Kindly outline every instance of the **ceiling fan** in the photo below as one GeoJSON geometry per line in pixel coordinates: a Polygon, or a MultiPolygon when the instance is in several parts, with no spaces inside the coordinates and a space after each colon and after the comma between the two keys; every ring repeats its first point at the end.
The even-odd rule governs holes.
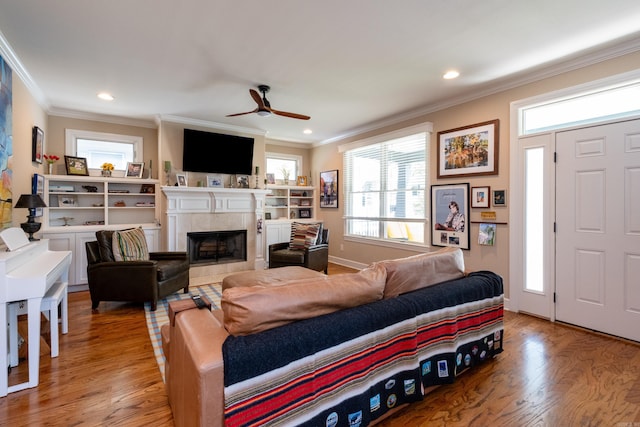
{"type": "Polygon", "coordinates": [[[255,113],[261,116],[267,116],[273,113],[277,115],[304,120],[309,120],[310,116],[276,110],[271,108],[270,103],[266,98],[266,94],[271,88],[267,85],[259,85],[258,88],[262,94],[262,98],[255,89],[250,89],[249,91],[251,96],[258,105],[256,109],[246,112],[226,115],[226,117],[231,117],[255,113]]]}

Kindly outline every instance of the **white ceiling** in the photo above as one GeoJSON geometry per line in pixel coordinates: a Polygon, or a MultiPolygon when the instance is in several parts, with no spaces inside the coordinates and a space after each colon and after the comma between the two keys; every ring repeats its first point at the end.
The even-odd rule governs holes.
{"type": "Polygon", "coordinates": [[[405,0],[392,2],[387,0],[235,0],[120,0],[102,1],[0,0],[0,54],[19,65],[18,74],[30,80],[27,84],[51,114],[75,111],[150,120],[160,117],[229,128],[250,129],[265,133],[269,138],[314,143],[325,142],[495,91],[566,68],[568,62],[612,51],[623,52],[640,50],[640,2],[636,0],[405,0]],[[260,83],[272,86],[267,96],[273,108],[312,116],[309,122],[277,116],[261,117],[254,114],[227,119],[226,114],[250,111],[257,107],[248,92],[260,83]],[[457,80],[442,80],[443,72],[455,68],[462,74],[457,80]],[[109,90],[116,99],[111,102],[100,101],[95,94],[109,90]],[[301,133],[306,128],[314,130],[310,136],[301,133]]]}

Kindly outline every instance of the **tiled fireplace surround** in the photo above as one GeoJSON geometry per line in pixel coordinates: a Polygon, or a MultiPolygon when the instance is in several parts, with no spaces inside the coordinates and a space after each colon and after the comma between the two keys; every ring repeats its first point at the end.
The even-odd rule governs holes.
{"type": "Polygon", "coordinates": [[[161,187],[165,198],[165,225],[164,230],[165,248],[169,251],[187,251],[187,232],[194,232],[237,230],[247,230],[247,261],[221,264],[192,265],[190,269],[190,285],[197,286],[202,284],[218,282],[227,274],[240,271],[265,268],[264,253],[265,236],[257,230],[258,220],[263,219],[265,196],[270,190],[196,187],[167,187],[161,187]]]}

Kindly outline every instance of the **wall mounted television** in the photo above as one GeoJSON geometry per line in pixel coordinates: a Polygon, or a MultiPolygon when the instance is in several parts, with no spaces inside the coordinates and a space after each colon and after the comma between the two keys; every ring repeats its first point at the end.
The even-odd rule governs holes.
{"type": "Polygon", "coordinates": [[[183,170],[190,172],[216,173],[250,175],[252,174],[252,166],[254,142],[252,138],[188,129],[184,128],[183,145],[183,170]]]}

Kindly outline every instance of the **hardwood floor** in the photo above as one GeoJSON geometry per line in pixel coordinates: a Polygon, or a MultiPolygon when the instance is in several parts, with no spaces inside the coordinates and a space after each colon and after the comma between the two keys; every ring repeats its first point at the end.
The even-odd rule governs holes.
{"type": "MultiPolygon", "coordinates": [[[[505,317],[505,351],[494,360],[460,376],[454,384],[438,388],[422,401],[405,408],[379,425],[388,426],[640,426],[640,345],[520,314],[506,312],[505,317]]],[[[70,332],[60,338],[60,356],[52,360],[47,353],[40,358],[40,386],[0,398],[0,426],[143,426],[173,426],[172,415],[148,335],[142,305],[102,302],[98,312],[92,313],[88,291],[69,295],[70,332]]],[[[10,384],[25,375],[27,363],[22,363],[10,373],[10,384]]],[[[329,274],[337,274],[352,270],[331,264],[329,274]]]]}

